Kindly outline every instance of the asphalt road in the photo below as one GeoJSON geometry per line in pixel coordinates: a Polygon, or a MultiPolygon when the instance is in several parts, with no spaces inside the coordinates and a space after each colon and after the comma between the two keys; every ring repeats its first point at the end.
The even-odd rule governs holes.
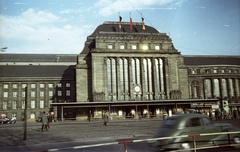
{"type": "MultiPolygon", "coordinates": [[[[15,124],[4,125],[0,125],[0,151],[8,152],[17,151],[69,151],[92,152],[124,152],[125,148],[123,144],[119,144],[119,142],[129,140],[129,141],[137,139],[148,139],[152,137],[156,131],[161,125],[162,121],[157,119],[143,119],[138,121],[134,120],[126,120],[110,121],[107,126],[103,126],[102,121],[84,122],[71,121],[67,122],[59,122],[51,123],[49,131],[41,132],[41,123],[33,122],[27,124],[27,139],[25,142],[23,139],[23,128],[22,126],[23,122],[18,122],[15,124]],[[82,146],[93,145],[96,144],[103,144],[92,148],[87,147],[83,148],[82,146]],[[104,143],[111,143],[108,145],[104,145],[104,143]]],[[[128,152],[155,152],[158,150],[153,147],[148,147],[147,142],[138,142],[136,143],[128,143],[127,148],[128,152]]],[[[228,122],[240,127],[240,120],[226,120],[220,122],[228,122]]],[[[237,151],[234,149],[226,150],[227,151],[237,151]]],[[[222,148],[217,151],[225,150],[224,148],[222,148]]]]}

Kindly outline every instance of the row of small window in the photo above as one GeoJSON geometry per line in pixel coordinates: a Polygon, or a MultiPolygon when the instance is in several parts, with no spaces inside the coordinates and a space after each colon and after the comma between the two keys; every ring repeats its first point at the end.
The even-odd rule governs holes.
{"type": "MultiPolygon", "coordinates": [[[[132,50],[137,50],[135,49],[141,48],[139,49],[148,50],[149,49],[149,45],[148,44],[144,44],[140,46],[142,47],[140,48],[139,45],[135,44],[132,44],[131,47],[132,50]]],[[[114,49],[114,47],[115,49],[114,44],[110,43],[112,44],[107,44],[107,48],[110,49],[114,49]]],[[[120,44],[119,49],[127,49],[126,44],[120,44]]],[[[160,50],[160,45],[154,45],[154,49],[156,50],[160,50]]]]}
{"type": "MultiPolygon", "coordinates": [[[[12,83],[12,88],[17,89],[19,86],[19,84],[14,83],[13,85],[12,83]]],[[[8,84],[3,84],[3,88],[5,89],[9,89],[10,85],[8,84]]],[[[33,89],[37,87],[37,84],[33,83],[29,86],[32,88],[33,88],[33,89]]],[[[45,88],[45,84],[44,83],[40,83],[39,86],[39,88],[45,88]]],[[[53,83],[49,83],[51,84],[48,84],[48,88],[54,88],[54,84],[53,83]]],[[[59,88],[61,88],[63,84],[62,83],[58,83],[57,86],[59,88]]],[[[27,86],[27,84],[21,84],[21,85],[22,88],[26,88],[27,86]]],[[[71,85],[71,83],[66,83],[66,87],[70,87],[71,85]]]]}
{"type": "MultiPolygon", "coordinates": [[[[6,98],[10,97],[9,96],[9,92],[5,91],[3,93],[3,97],[6,98]]],[[[36,97],[36,91],[31,91],[30,93],[32,94],[29,96],[33,97],[36,97]]],[[[18,92],[14,91],[12,94],[12,97],[18,97],[18,92]]],[[[40,91],[39,95],[41,96],[39,97],[44,97],[45,95],[45,91],[40,91]]],[[[57,91],[57,96],[63,96],[62,91],[60,90],[57,91]]],[[[52,91],[49,91],[49,97],[52,97],[54,95],[54,91],[50,90],[52,91]]],[[[66,96],[70,96],[71,95],[71,91],[70,90],[66,90],[66,96]]],[[[20,97],[25,97],[26,93],[27,92],[22,92],[21,94],[22,96],[20,97]]]]}
{"type": "MultiPolygon", "coordinates": [[[[238,70],[236,69],[220,69],[222,70],[216,69],[212,69],[214,70],[209,69],[205,69],[204,73],[208,74],[213,73],[215,74],[220,73],[238,73],[238,70]]],[[[201,70],[199,69],[190,69],[190,73],[193,74],[200,74],[201,72],[201,70]]]]}
{"type": "MultiPolygon", "coordinates": [[[[9,101],[3,101],[3,110],[8,110],[9,107],[8,102],[9,101]]],[[[36,107],[36,101],[32,100],[31,102],[30,100],[30,107],[31,109],[35,109],[36,107]]],[[[17,109],[17,101],[13,101],[9,104],[11,104],[11,109],[17,109]]],[[[43,109],[44,107],[45,109],[45,102],[44,100],[40,100],[39,103],[39,108],[43,109]]],[[[21,109],[25,109],[25,101],[20,102],[22,103],[18,103],[21,104],[21,109]]],[[[50,109],[50,105],[52,102],[52,100],[49,101],[49,106],[48,106],[50,109]]]]}

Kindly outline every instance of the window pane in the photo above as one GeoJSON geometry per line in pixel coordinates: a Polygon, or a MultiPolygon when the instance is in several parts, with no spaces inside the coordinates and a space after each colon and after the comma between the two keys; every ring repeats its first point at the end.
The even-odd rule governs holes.
{"type": "Polygon", "coordinates": [[[18,84],[13,84],[13,88],[15,89],[18,88],[18,84]]]}
{"type": "Polygon", "coordinates": [[[31,91],[31,97],[35,97],[35,91],[31,91]]]}
{"type": "Polygon", "coordinates": [[[17,109],[17,102],[16,101],[12,101],[12,109],[17,109]]]}
{"type": "Polygon", "coordinates": [[[31,101],[31,108],[34,109],[35,109],[35,101],[31,101]]]}
{"type": "Polygon", "coordinates": [[[113,49],[113,44],[108,44],[107,48],[109,49],[113,49]]]}
{"type": "Polygon", "coordinates": [[[132,45],[132,49],[135,49],[133,50],[137,49],[137,46],[136,45],[132,45]]]}
{"type": "Polygon", "coordinates": [[[44,108],[44,100],[40,100],[40,108],[44,108]]]}
{"type": "Polygon", "coordinates": [[[53,91],[49,91],[49,96],[52,97],[53,95],[53,91]]]}
{"type": "Polygon", "coordinates": [[[40,91],[40,97],[44,97],[44,91],[40,91]]]}
{"type": "Polygon", "coordinates": [[[35,118],[35,113],[31,113],[30,117],[33,119],[35,118]]]}
{"type": "Polygon", "coordinates": [[[13,92],[13,97],[17,97],[17,92],[13,92]]]}
{"type": "Polygon", "coordinates": [[[22,88],[26,88],[27,86],[27,84],[22,84],[22,88]]]}
{"type": "Polygon", "coordinates": [[[22,109],[25,109],[25,101],[22,101],[22,109]]]}
{"type": "Polygon", "coordinates": [[[70,96],[70,90],[66,90],[66,96],[70,96]]]}
{"type": "Polygon", "coordinates": [[[160,50],[160,46],[156,45],[155,48],[155,50],[160,50]]]}
{"type": "Polygon", "coordinates": [[[25,97],[25,92],[22,92],[22,97],[25,97]]]}
{"type": "Polygon", "coordinates": [[[36,84],[31,84],[31,88],[36,88],[36,84]]]}
{"type": "Polygon", "coordinates": [[[62,83],[58,83],[57,85],[58,87],[62,87],[62,83]]]}
{"type": "Polygon", "coordinates": [[[62,96],[62,91],[58,91],[58,96],[62,96]]]}
{"type": "Polygon", "coordinates": [[[193,127],[201,126],[201,122],[200,118],[192,118],[190,121],[190,126],[193,127]]]}
{"type": "Polygon", "coordinates": [[[3,88],[6,89],[10,88],[9,87],[9,85],[8,84],[4,84],[3,88]]]}
{"type": "Polygon", "coordinates": [[[70,87],[70,83],[66,83],[66,87],[70,87]]]}
{"type": "Polygon", "coordinates": [[[7,101],[4,101],[3,104],[3,110],[7,110],[7,101]]]}
{"type": "Polygon", "coordinates": [[[120,49],[125,49],[125,45],[124,44],[120,44],[120,49]]]}
{"type": "Polygon", "coordinates": [[[4,92],[4,97],[8,97],[8,92],[4,92]]]}
{"type": "Polygon", "coordinates": [[[40,88],[44,88],[45,86],[45,84],[40,84],[40,88]]]}
{"type": "Polygon", "coordinates": [[[53,88],[53,84],[48,84],[49,88],[53,88]]]}

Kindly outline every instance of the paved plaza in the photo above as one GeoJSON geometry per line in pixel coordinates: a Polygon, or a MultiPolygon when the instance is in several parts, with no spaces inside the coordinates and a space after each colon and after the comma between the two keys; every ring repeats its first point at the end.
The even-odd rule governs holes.
{"type": "Polygon", "coordinates": [[[155,119],[153,120],[138,120],[140,121],[132,120],[126,120],[110,121],[107,126],[103,126],[103,121],[95,121],[89,122],[85,121],[81,122],[74,121],[56,122],[50,124],[49,131],[45,131],[41,132],[41,123],[33,122],[28,123],[27,132],[27,139],[25,142],[23,139],[23,131],[22,122],[17,122],[17,124],[1,125],[0,128],[0,146],[18,146],[40,144],[44,144],[64,142],[84,141],[93,140],[101,142],[101,140],[110,140],[134,138],[138,137],[139,138],[145,138],[150,137],[154,134],[158,127],[160,127],[162,121],[155,119]]]}
{"type": "MultiPolygon", "coordinates": [[[[58,146],[55,144],[65,144],[71,146],[66,143],[75,143],[88,144],[92,142],[99,143],[115,141],[122,141],[128,139],[144,139],[151,138],[159,127],[161,126],[162,120],[156,119],[143,119],[137,121],[133,119],[127,119],[121,120],[110,121],[107,126],[104,126],[102,120],[89,122],[87,121],[73,121],[55,122],[50,125],[49,131],[45,131],[41,132],[41,123],[33,122],[29,122],[27,125],[27,140],[23,141],[23,135],[24,131],[22,126],[23,122],[18,122],[15,124],[10,124],[0,125],[0,142],[1,150],[13,149],[14,147],[18,147],[41,146],[48,145],[48,148],[52,148],[58,146]]],[[[220,122],[228,122],[240,127],[240,120],[226,120],[220,122]]],[[[46,149],[46,147],[43,148],[46,149]]]]}

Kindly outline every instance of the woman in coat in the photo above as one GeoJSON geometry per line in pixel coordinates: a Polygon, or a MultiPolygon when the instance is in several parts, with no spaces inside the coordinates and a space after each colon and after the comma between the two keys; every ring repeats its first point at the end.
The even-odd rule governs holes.
{"type": "Polygon", "coordinates": [[[108,118],[108,116],[106,112],[103,114],[103,118],[104,124],[103,125],[107,126],[108,118]]]}
{"type": "Polygon", "coordinates": [[[46,131],[48,131],[47,127],[48,121],[47,114],[46,116],[45,110],[42,115],[42,127],[41,131],[43,132],[43,128],[45,127],[46,131]]]}

